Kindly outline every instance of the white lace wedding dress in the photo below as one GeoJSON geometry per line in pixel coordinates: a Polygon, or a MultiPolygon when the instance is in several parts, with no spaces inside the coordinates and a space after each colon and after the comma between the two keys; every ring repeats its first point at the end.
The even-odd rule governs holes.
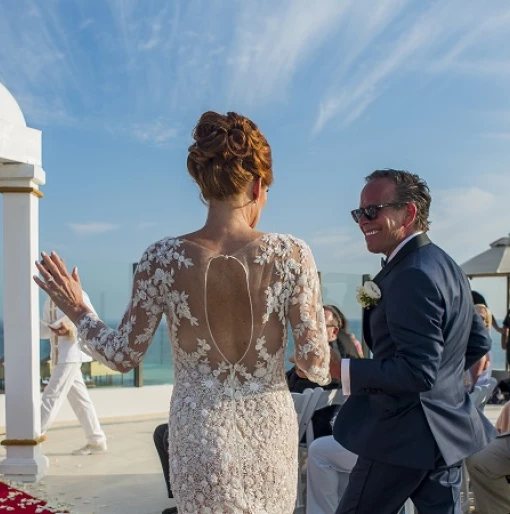
{"type": "Polygon", "coordinates": [[[289,514],[293,512],[297,485],[297,422],[292,400],[285,381],[284,370],[288,323],[292,328],[296,346],[295,357],[299,366],[311,380],[323,385],[329,383],[329,355],[317,271],[310,251],[305,243],[289,235],[265,234],[229,255],[220,255],[190,240],[166,238],[149,247],[140,261],[135,276],[131,302],[117,330],[112,330],[94,316],[88,314],[79,321],[79,338],[97,359],[121,371],[127,371],[140,362],[163,315],[167,317],[175,369],[175,382],[171,400],[169,437],[171,485],[181,514],[289,514]]]}

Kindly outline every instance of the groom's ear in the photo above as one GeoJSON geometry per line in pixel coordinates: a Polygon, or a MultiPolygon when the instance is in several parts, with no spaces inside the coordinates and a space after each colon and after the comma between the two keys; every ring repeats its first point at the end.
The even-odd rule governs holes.
{"type": "Polygon", "coordinates": [[[417,207],[415,203],[411,202],[405,205],[405,215],[403,223],[404,227],[407,228],[412,225],[415,221],[417,216],[417,207]]]}

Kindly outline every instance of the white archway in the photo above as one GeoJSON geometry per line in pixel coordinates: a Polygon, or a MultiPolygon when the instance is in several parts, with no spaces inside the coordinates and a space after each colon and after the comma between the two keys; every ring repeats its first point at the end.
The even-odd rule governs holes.
{"type": "Polygon", "coordinates": [[[39,297],[37,287],[31,278],[37,271],[34,263],[38,257],[39,219],[39,198],[43,196],[38,187],[45,183],[45,174],[41,166],[41,131],[27,127],[22,111],[14,98],[4,86],[0,83],[0,191],[3,195],[3,217],[4,343],[6,437],[1,443],[7,448],[7,456],[0,464],[0,473],[9,479],[28,482],[36,481],[43,477],[48,467],[48,461],[41,451],[40,418],[39,337],[39,297]]]}

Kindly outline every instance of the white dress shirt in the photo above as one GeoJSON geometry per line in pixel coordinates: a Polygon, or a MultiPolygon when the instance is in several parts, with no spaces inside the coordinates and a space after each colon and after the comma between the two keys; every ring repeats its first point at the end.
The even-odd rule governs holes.
{"type": "MultiPolygon", "coordinates": [[[[76,362],[88,362],[93,359],[82,351],[77,341],[77,330],[75,326],[67,316],[56,306],[52,300],[48,297],[44,304],[42,317],[40,325],[40,339],[49,339],[51,344],[51,360],[53,364],[76,362]],[[70,332],[64,336],[58,336],[48,327],[47,323],[51,323],[60,320],[70,327],[70,332]]],[[[85,303],[95,312],[93,307],[87,294],[83,290],[83,298],[85,303]]]]}

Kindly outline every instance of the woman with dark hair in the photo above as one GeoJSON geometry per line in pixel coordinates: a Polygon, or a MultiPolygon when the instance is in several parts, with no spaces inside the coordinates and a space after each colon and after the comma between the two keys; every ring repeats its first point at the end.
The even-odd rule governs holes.
{"type": "Polygon", "coordinates": [[[337,340],[337,344],[341,358],[363,358],[364,356],[362,347],[360,343],[356,338],[354,334],[349,332],[348,322],[345,316],[337,306],[333,305],[325,305],[324,308],[336,314],[339,321],[337,340]]]}
{"type": "Polygon", "coordinates": [[[252,121],[235,113],[219,114],[207,111],[200,119],[193,133],[194,143],[189,147],[187,167],[208,206],[208,215],[204,226],[197,231],[177,237],[167,237],[153,244],[144,252],[135,273],[131,300],[119,327],[114,331],[97,317],[83,301],[81,285],[76,268],[70,275],[56,253],[42,256],[52,275],[37,263],[42,279],[34,279],[78,327],[80,339],[94,357],[120,371],[129,371],[141,361],[164,314],[168,323],[175,370],[175,382],[171,399],[169,429],[170,481],[180,514],[252,513],[291,514],[294,510],[297,475],[298,430],[293,401],[285,381],[284,364],[288,325],[292,326],[295,343],[295,362],[300,372],[318,384],[325,385],[330,383],[329,353],[317,270],[309,246],[291,235],[258,232],[256,228],[273,179],[271,150],[264,136],[252,121]]]}

